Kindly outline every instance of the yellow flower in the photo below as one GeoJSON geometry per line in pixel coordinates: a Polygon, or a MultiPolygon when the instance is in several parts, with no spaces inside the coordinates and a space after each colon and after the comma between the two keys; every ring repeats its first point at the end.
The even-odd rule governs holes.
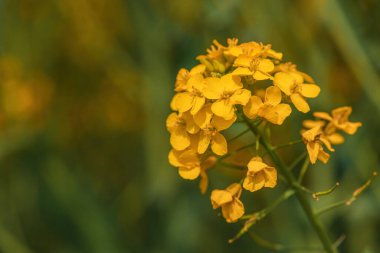
{"type": "Polygon", "coordinates": [[[247,104],[243,108],[245,115],[249,118],[253,119],[258,116],[261,117],[274,124],[281,125],[286,118],[291,114],[291,107],[287,104],[281,103],[282,96],[281,91],[278,87],[273,86],[266,88],[264,103],[259,96],[252,96],[247,104]]]}
{"type": "Polygon", "coordinates": [[[241,184],[233,183],[228,187],[224,190],[213,190],[211,196],[211,202],[214,210],[221,207],[223,216],[228,223],[236,222],[236,221],[243,216],[245,211],[243,203],[239,199],[242,191],[241,184]]]}
{"type": "Polygon", "coordinates": [[[315,82],[312,77],[305,73],[298,70],[296,65],[290,62],[286,62],[286,63],[279,64],[275,66],[275,68],[274,72],[281,72],[294,73],[302,76],[305,81],[309,83],[315,83],[315,82]]]}
{"type": "Polygon", "coordinates": [[[290,72],[288,73],[284,72],[280,72],[275,74],[274,80],[274,84],[282,90],[288,97],[289,95],[292,102],[298,110],[305,113],[311,109],[305,99],[306,98],[314,98],[318,96],[320,91],[319,85],[311,84],[307,84],[303,83],[305,79],[300,75],[296,73],[290,72]]]}
{"type": "Polygon", "coordinates": [[[201,171],[201,163],[198,155],[194,150],[190,149],[183,151],[179,151],[172,149],[169,153],[168,157],[169,161],[170,164],[175,167],[178,167],[178,172],[181,177],[185,179],[191,180],[195,179],[200,175],[201,171]]]}
{"type": "Polygon", "coordinates": [[[349,119],[348,119],[352,111],[352,108],[348,106],[343,106],[345,107],[340,107],[333,110],[331,114],[332,115],[331,117],[328,113],[322,112],[315,112],[313,115],[318,118],[323,119],[330,122],[334,127],[347,133],[351,135],[353,135],[362,124],[359,122],[350,122],[349,119]]]}
{"type": "Polygon", "coordinates": [[[178,92],[186,91],[187,89],[187,83],[190,78],[191,77],[195,75],[204,73],[205,71],[205,66],[200,64],[194,67],[189,71],[188,70],[184,68],[180,69],[177,75],[175,83],[175,91],[178,92]]]}
{"type": "Polygon", "coordinates": [[[177,150],[183,150],[190,146],[191,138],[189,133],[193,134],[197,133],[200,129],[195,123],[192,116],[188,113],[181,113],[179,114],[175,113],[171,113],[168,117],[166,123],[167,128],[170,133],[170,142],[173,148],[177,150]]]}
{"type": "Polygon", "coordinates": [[[192,115],[196,114],[203,106],[206,100],[203,95],[204,83],[204,79],[202,74],[197,74],[190,77],[187,83],[186,91],[176,94],[173,98],[171,104],[172,109],[181,112],[185,112],[189,110],[192,115]]]}
{"type": "Polygon", "coordinates": [[[216,115],[228,120],[232,119],[235,115],[235,110],[234,105],[238,104],[245,105],[248,101],[251,95],[250,91],[246,89],[243,89],[243,86],[239,77],[228,74],[220,78],[214,77],[210,77],[205,79],[206,85],[204,91],[204,96],[209,99],[216,100],[211,107],[212,112],[216,115]]]}
{"type": "Polygon", "coordinates": [[[227,69],[231,66],[233,61],[235,57],[233,56],[239,48],[237,45],[238,41],[237,39],[227,39],[227,47],[220,44],[218,41],[214,40],[212,45],[211,45],[210,49],[207,49],[207,55],[199,55],[196,59],[200,61],[207,69],[208,71],[212,72],[225,73],[227,69]]]}
{"type": "Polygon", "coordinates": [[[330,151],[334,151],[334,149],[332,148],[330,143],[323,134],[319,125],[315,127],[302,133],[302,136],[304,141],[306,145],[310,160],[312,164],[315,164],[317,159],[323,162],[323,163],[327,163],[329,159],[330,155],[324,151],[323,146],[324,144],[330,151]]]}
{"type": "Polygon", "coordinates": [[[211,168],[215,166],[217,160],[215,156],[210,156],[203,162],[201,164],[200,176],[199,187],[202,194],[205,194],[207,190],[209,182],[208,177],[206,171],[211,168]]]}
{"type": "Polygon", "coordinates": [[[254,80],[263,80],[270,79],[271,77],[270,72],[274,70],[274,65],[272,61],[271,60],[258,57],[254,57],[245,55],[241,55],[234,61],[234,66],[237,67],[232,73],[233,75],[242,76],[252,76],[254,80]]]}
{"type": "Polygon", "coordinates": [[[224,136],[219,132],[228,128],[234,123],[237,118],[235,114],[230,120],[226,120],[213,114],[211,110],[212,105],[206,105],[194,118],[195,123],[202,129],[199,133],[198,153],[203,154],[207,149],[211,142],[211,148],[214,153],[218,155],[223,155],[227,153],[227,142],[224,136]]]}
{"type": "Polygon", "coordinates": [[[248,164],[248,169],[246,178],[244,180],[243,185],[244,189],[248,190],[252,192],[262,189],[263,187],[267,187],[274,188],[277,184],[277,172],[275,168],[268,165],[264,163],[260,157],[253,157],[248,164]]]}
{"type": "Polygon", "coordinates": [[[326,121],[320,120],[304,120],[303,123],[303,127],[307,129],[310,129],[315,127],[319,127],[322,129],[323,133],[323,135],[331,144],[336,145],[344,143],[344,137],[340,134],[336,132],[336,128],[331,126],[330,124],[326,126],[326,121]]]}

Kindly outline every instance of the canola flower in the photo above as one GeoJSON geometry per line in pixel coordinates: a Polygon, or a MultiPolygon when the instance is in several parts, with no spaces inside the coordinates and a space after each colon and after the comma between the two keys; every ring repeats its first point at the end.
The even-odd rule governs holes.
{"type": "MultiPolygon", "coordinates": [[[[319,96],[321,89],[309,75],[297,69],[295,64],[283,61],[283,54],[272,49],[271,45],[254,42],[238,43],[238,39],[228,39],[226,47],[217,41],[208,49],[206,54],[195,57],[200,63],[189,70],[183,68],[178,71],[174,87],[175,94],[170,105],[173,112],[167,118],[166,125],[169,132],[172,149],[169,154],[169,163],[178,169],[179,176],[188,180],[199,179],[199,187],[202,194],[206,194],[210,183],[208,170],[218,167],[223,159],[234,155],[245,147],[231,151],[224,132],[238,121],[246,123],[249,129],[256,137],[256,154],[250,158],[245,166],[236,165],[241,171],[242,178],[232,183],[225,189],[212,189],[210,196],[212,207],[221,210],[222,215],[229,224],[249,216],[251,223],[243,228],[238,237],[246,231],[246,227],[252,225],[252,219],[257,219],[257,214],[245,215],[244,203],[239,199],[245,190],[249,193],[277,186],[279,173],[293,191],[299,191],[293,176],[276,152],[270,141],[259,126],[262,121],[265,129],[271,125],[279,127],[288,119],[293,111],[292,106],[299,112],[306,113],[310,111],[308,100],[319,96]],[[259,155],[262,148],[269,157],[259,155]]],[[[318,160],[325,164],[329,161],[331,153],[336,150],[332,146],[344,143],[343,133],[353,135],[362,124],[358,122],[352,122],[348,119],[353,110],[349,105],[332,110],[331,114],[323,112],[313,112],[314,120],[305,120],[302,124],[301,136],[311,164],[315,164],[318,160]]],[[[323,229],[321,229],[316,218],[307,202],[299,193],[297,196],[322,242],[327,252],[336,252],[323,229]]],[[[302,178],[307,167],[303,167],[298,178],[302,178]]],[[[287,191],[286,198],[292,195],[287,191]]],[[[285,146],[294,145],[298,141],[285,146]]]]}

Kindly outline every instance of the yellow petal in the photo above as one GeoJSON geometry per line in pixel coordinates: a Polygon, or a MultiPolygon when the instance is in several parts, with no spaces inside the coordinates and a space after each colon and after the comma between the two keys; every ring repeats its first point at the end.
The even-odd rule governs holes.
{"type": "Polygon", "coordinates": [[[343,128],[341,128],[341,129],[348,134],[352,135],[356,133],[357,129],[362,126],[362,123],[358,122],[352,123],[354,122],[347,122],[346,125],[345,123],[343,128]]]}
{"type": "Polygon", "coordinates": [[[333,110],[332,111],[332,115],[334,119],[339,119],[344,122],[347,121],[349,116],[352,112],[352,108],[349,106],[342,106],[344,107],[339,107],[333,110]]]}
{"type": "Polygon", "coordinates": [[[309,155],[310,161],[313,164],[315,164],[318,157],[318,156],[321,146],[319,143],[315,142],[311,142],[307,143],[307,150],[309,155]]]}
{"type": "Polygon", "coordinates": [[[316,120],[304,120],[302,124],[304,128],[310,129],[317,126],[322,127],[326,124],[324,121],[316,120]]]}
{"type": "Polygon", "coordinates": [[[291,114],[291,107],[287,104],[280,104],[276,106],[265,111],[265,115],[263,117],[270,122],[274,124],[280,125],[283,124],[284,120],[291,114]]]}
{"type": "Polygon", "coordinates": [[[190,138],[184,127],[178,127],[173,131],[172,132],[170,138],[170,142],[173,148],[177,150],[183,150],[190,146],[190,138]]]}
{"type": "Polygon", "coordinates": [[[332,119],[332,118],[328,113],[324,112],[314,112],[313,115],[314,117],[322,119],[327,121],[331,121],[332,119]]]}
{"type": "Polygon", "coordinates": [[[265,184],[265,176],[264,172],[260,172],[250,176],[252,175],[247,175],[247,176],[244,180],[243,185],[244,189],[249,190],[247,191],[253,192],[259,190],[263,188],[265,184]]]}
{"type": "Polygon", "coordinates": [[[222,117],[227,120],[232,119],[234,116],[235,115],[233,106],[231,104],[230,106],[229,100],[225,99],[220,99],[212,104],[211,109],[214,114],[218,116],[222,117]]]}
{"type": "Polygon", "coordinates": [[[227,205],[222,206],[222,214],[223,216],[226,220],[226,222],[231,223],[235,222],[243,216],[245,211],[244,208],[243,203],[238,199],[234,199],[231,203],[225,204],[227,205]]]}
{"type": "Polygon", "coordinates": [[[293,78],[294,82],[298,85],[303,83],[304,81],[303,76],[300,74],[298,73],[302,73],[297,71],[297,72],[292,71],[292,72],[287,73],[293,78]]]}
{"type": "Polygon", "coordinates": [[[314,98],[318,96],[320,92],[320,87],[314,84],[300,84],[299,86],[298,84],[300,94],[305,97],[310,98],[314,98]]]}
{"type": "Polygon", "coordinates": [[[319,136],[321,137],[319,138],[322,143],[326,146],[329,151],[335,151],[332,147],[330,142],[323,136],[319,136]]]}
{"type": "Polygon", "coordinates": [[[184,92],[180,93],[177,93],[173,98],[175,106],[175,108],[177,108],[179,112],[184,112],[189,110],[192,106],[194,97],[188,92],[184,92]]]}
{"type": "Polygon", "coordinates": [[[298,110],[301,112],[306,113],[311,110],[307,102],[306,101],[300,94],[296,93],[290,96],[292,102],[297,109],[298,110]]]}
{"type": "Polygon", "coordinates": [[[321,133],[321,129],[320,126],[316,126],[316,127],[311,128],[313,129],[308,130],[303,133],[302,132],[302,136],[306,141],[310,142],[315,140],[316,136],[320,134],[321,133]]]}
{"type": "Polygon", "coordinates": [[[211,148],[214,153],[221,156],[226,154],[227,152],[227,142],[224,136],[218,132],[216,132],[212,139],[211,148]]]}
{"type": "Polygon", "coordinates": [[[336,145],[344,143],[344,138],[341,134],[337,133],[333,133],[333,134],[327,136],[327,138],[332,144],[336,145]]]}
{"type": "Polygon", "coordinates": [[[190,77],[187,83],[188,88],[189,90],[193,90],[194,89],[199,91],[202,92],[205,86],[204,78],[203,78],[202,74],[197,74],[195,75],[190,77]]]}
{"type": "Polygon", "coordinates": [[[186,131],[192,134],[193,134],[197,133],[200,129],[198,125],[196,125],[192,115],[188,112],[186,112],[181,115],[183,116],[181,116],[186,123],[186,131]]]}
{"type": "Polygon", "coordinates": [[[206,126],[210,124],[213,114],[211,110],[211,104],[207,104],[209,105],[205,105],[199,112],[194,115],[194,120],[197,125],[201,128],[205,128],[206,126]]]}
{"type": "Polygon", "coordinates": [[[273,167],[268,167],[264,170],[265,176],[265,187],[274,188],[277,184],[277,172],[275,168],[273,167]]]}
{"type": "Polygon", "coordinates": [[[266,80],[271,78],[272,77],[268,74],[264,72],[260,71],[255,71],[252,76],[254,76],[252,77],[256,80],[266,80]]]}
{"type": "Polygon", "coordinates": [[[248,102],[251,96],[251,92],[249,90],[245,89],[238,89],[240,90],[236,90],[232,96],[230,98],[230,104],[235,105],[235,104],[246,105],[248,102]]]}
{"type": "Polygon", "coordinates": [[[243,67],[239,67],[233,71],[232,74],[232,75],[243,76],[250,76],[254,73],[247,68],[243,67]]]}
{"type": "Polygon", "coordinates": [[[252,57],[250,57],[246,55],[240,55],[236,60],[235,58],[234,64],[235,68],[237,65],[237,67],[241,67],[248,68],[251,66],[252,57]]]}
{"type": "Polygon", "coordinates": [[[213,208],[214,209],[215,209],[232,201],[233,199],[232,195],[227,191],[225,190],[213,190],[210,197],[213,208]]]}
{"type": "Polygon", "coordinates": [[[330,157],[331,156],[327,153],[321,148],[318,154],[318,160],[319,160],[325,164],[327,163],[330,157]]]}
{"type": "Polygon", "coordinates": [[[171,113],[168,117],[166,121],[166,126],[168,131],[170,132],[175,131],[173,130],[177,127],[177,123],[178,117],[176,113],[171,113]]]}
{"type": "Polygon", "coordinates": [[[211,140],[211,136],[208,134],[204,132],[206,131],[201,131],[199,137],[198,147],[197,151],[199,154],[203,154],[207,149],[209,145],[211,140]]]}
{"type": "Polygon", "coordinates": [[[169,153],[168,158],[169,162],[172,166],[177,167],[183,166],[183,165],[179,160],[180,151],[177,151],[172,149],[169,153]]]}
{"type": "Polygon", "coordinates": [[[256,173],[263,170],[263,169],[267,167],[267,164],[264,163],[260,161],[254,160],[256,159],[251,159],[248,164],[247,167],[248,165],[248,173],[251,172],[256,173]]]}
{"type": "Polygon", "coordinates": [[[180,154],[178,158],[181,163],[185,166],[187,167],[191,167],[200,166],[200,161],[198,156],[194,150],[187,150],[181,153],[180,154]]]}
{"type": "Polygon", "coordinates": [[[229,120],[225,120],[224,118],[214,115],[213,119],[212,117],[211,125],[215,127],[218,131],[221,131],[227,129],[236,121],[237,117],[234,113],[234,117],[233,118],[229,120]]]}
{"type": "Polygon", "coordinates": [[[283,54],[279,52],[277,52],[271,49],[268,49],[267,52],[266,52],[269,57],[276,59],[281,60],[283,56],[283,54]]]}
{"type": "Polygon", "coordinates": [[[234,183],[230,185],[225,189],[230,193],[231,193],[231,195],[237,198],[239,198],[241,194],[242,190],[242,188],[240,184],[238,183],[234,183]]]}
{"type": "Polygon", "coordinates": [[[274,82],[274,85],[280,88],[282,92],[289,96],[292,94],[291,90],[294,86],[294,81],[293,77],[289,74],[284,72],[280,72],[275,74],[273,84],[274,82]]]}
{"type": "Polygon", "coordinates": [[[190,70],[190,75],[192,76],[198,74],[204,73],[206,69],[206,67],[204,65],[200,64],[194,67],[190,70]]]}
{"type": "Polygon", "coordinates": [[[263,103],[260,97],[256,96],[252,96],[248,102],[243,108],[243,111],[246,116],[251,119],[254,119],[258,114],[258,112],[263,105],[263,103]]]}
{"type": "Polygon", "coordinates": [[[205,98],[203,97],[195,96],[194,98],[192,107],[190,112],[191,112],[192,115],[194,115],[199,112],[200,108],[201,110],[205,103],[205,98]]]}
{"type": "Polygon", "coordinates": [[[262,59],[259,64],[258,66],[258,70],[263,72],[266,73],[273,71],[274,67],[274,65],[272,61],[268,59],[262,59]]]}
{"type": "Polygon", "coordinates": [[[220,79],[215,77],[210,77],[205,79],[205,87],[203,91],[204,96],[209,99],[219,99],[222,95],[224,91],[224,87],[222,84],[220,79]]]}
{"type": "Polygon", "coordinates": [[[184,179],[190,180],[194,180],[194,179],[198,178],[198,177],[200,173],[200,167],[198,166],[199,167],[194,167],[190,169],[184,167],[180,167],[178,171],[179,175],[184,179]]]}
{"type": "Polygon", "coordinates": [[[281,90],[277,87],[275,86],[271,86],[266,89],[265,98],[265,103],[269,104],[273,106],[280,104],[282,97],[281,90]]]}
{"type": "Polygon", "coordinates": [[[223,76],[220,78],[221,82],[224,87],[224,92],[231,93],[235,92],[237,90],[242,88],[243,86],[241,82],[241,80],[239,76],[235,76],[231,74],[227,74],[223,76]]]}

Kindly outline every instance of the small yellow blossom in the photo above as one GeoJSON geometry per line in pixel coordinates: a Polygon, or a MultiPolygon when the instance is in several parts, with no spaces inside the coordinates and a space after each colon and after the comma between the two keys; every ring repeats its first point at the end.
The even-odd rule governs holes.
{"type": "Polygon", "coordinates": [[[263,187],[267,187],[274,188],[277,184],[277,172],[275,168],[268,165],[264,163],[260,157],[253,157],[248,164],[248,169],[246,178],[244,180],[243,185],[244,189],[248,190],[252,192],[262,189],[263,187]]]}
{"type": "Polygon", "coordinates": [[[206,68],[205,67],[204,65],[200,64],[194,67],[189,71],[188,70],[184,68],[180,69],[177,75],[175,83],[175,91],[178,92],[186,91],[187,89],[187,83],[190,78],[195,75],[204,73],[206,68]]]}
{"type": "Polygon", "coordinates": [[[280,72],[275,74],[274,80],[274,84],[282,90],[288,97],[289,95],[292,102],[298,110],[304,113],[308,112],[311,109],[305,99],[306,98],[314,98],[318,96],[320,92],[319,86],[312,84],[304,84],[304,78],[300,75],[296,73],[290,72],[288,73],[284,72],[280,72]]]}
{"type": "Polygon", "coordinates": [[[254,57],[245,55],[241,55],[234,61],[234,66],[237,67],[232,73],[233,75],[242,76],[252,76],[254,80],[264,80],[272,78],[270,74],[269,73],[273,71],[274,67],[274,65],[272,61],[268,59],[266,59],[259,57],[254,57]]]}
{"type": "Polygon", "coordinates": [[[228,187],[224,190],[213,190],[211,196],[211,202],[214,210],[221,207],[223,216],[228,223],[232,223],[235,222],[244,215],[244,211],[245,212],[243,203],[239,200],[242,190],[241,185],[237,183],[233,183],[228,187]]]}
{"type": "Polygon", "coordinates": [[[332,126],[347,133],[348,134],[353,135],[362,124],[359,122],[350,122],[349,119],[348,119],[352,111],[352,108],[348,106],[343,106],[345,107],[340,107],[333,110],[331,114],[332,115],[331,117],[328,113],[322,112],[315,112],[313,115],[318,118],[328,121],[332,124],[332,126]]]}
{"type": "Polygon", "coordinates": [[[281,125],[284,121],[291,113],[291,107],[287,104],[281,103],[282,96],[281,91],[278,87],[272,86],[266,89],[264,101],[263,103],[262,99],[258,96],[252,96],[247,104],[243,108],[245,115],[249,118],[253,119],[258,116],[261,117],[274,124],[281,125]]]}
{"type": "Polygon", "coordinates": [[[206,99],[203,94],[204,84],[204,79],[202,74],[197,74],[191,77],[190,77],[187,83],[186,91],[178,93],[173,97],[171,104],[172,109],[181,112],[185,112],[189,110],[192,115],[196,114],[203,106],[205,103],[206,99]]]}
{"type": "Polygon", "coordinates": [[[335,150],[331,147],[331,144],[326,138],[321,130],[320,126],[317,126],[313,128],[302,133],[302,136],[304,141],[306,145],[310,160],[312,164],[315,164],[317,159],[323,162],[323,163],[327,163],[329,159],[330,155],[324,151],[323,146],[323,145],[327,147],[328,150],[333,151],[335,150]]]}
{"type": "Polygon", "coordinates": [[[299,75],[302,76],[305,81],[309,83],[315,83],[315,82],[312,77],[305,73],[298,70],[296,65],[290,62],[285,62],[287,63],[282,63],[275,66],[274,72],[281,72],[294,73],[299,75]]]}
{"type": "Polygon", "coordinates": [[[322,129],[324,137],[328,140],[331,144],[336,145],[344,143],[344,138],[341,134],[336,132],[336,128],[334,127],[330,127],[331,125],[330,124],[326,126],[326,121],[320,120],[304,120],[303,123],[303,127],[307,129],[310,129],[315,127],[319,127],[322,129]]]}
{"type": "Polygon", "coordinates": [[[183,150],[190,146],[191,138],[189,134],[193,134],[197,133],[200,129],[195,123],[193,117],[187,112],[185,113],[181,113],[179,114],[175,113],[171,113],[166,120],[166,124],[167,128],[170,133],[170,142],[173,148],[177,150],[183,150]]]}
{"type": "Polygon", "coordinates": [[[198,155],[194,150],[190,149],[183,151],[178,151],[173,149],[169,153],[168,159],[170,164],[175,167],[178,167],[178,172],[181,177],[185,179],[191,180],[195,179],[200,175],[201,171],[201,163],[198,155]]]}
{"type": "Polygon", "coordinates": [[[232,76],[232,74],[226,74],[220,78],[214,77],[210,77],[205,79],[206,85],[204,91],[204,96],[209,99],[216,100],[212,105],[211,109],[214,114],[223,118],[229,120],[233,118],[235,114],[235,110],[234,105],[239,104],[244,105],[248,102],[251,95],[251,91],[244,89],[240,79],[238,76],[232,76]]]}
{"type": "Polygon", "coordinates": [[[236,119],[236,114],[231,120],[226,120],[213,114],[211,110],[211,106],[209,105],[203,108],[194,118],[195,122],[201,129],[200,133],[199,131],[198,153],[203,154],[207,149],[211,142],[211,148],[214,153],[218,155],[223,155],[227,153],[227,142],[224,136],[219,132],[228,128],[234,123],[236,119]]]}

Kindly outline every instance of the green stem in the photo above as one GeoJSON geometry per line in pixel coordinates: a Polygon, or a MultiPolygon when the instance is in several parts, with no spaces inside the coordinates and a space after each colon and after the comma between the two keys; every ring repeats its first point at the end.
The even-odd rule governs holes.
{"type": "Polygon", "coordinates": [[[295,140],[297,141],[293,141],[283,144],[272,147],[272,150],[276,150],[291,146],[295,145],[296,144],[302,143],[304,141],[302,140],[295,140]]]}
{"type": "Polygon", "coordinates": [[[337,253],[337,251],[334,247],[330,239],[327,234],[327,232],[319,219],[315,214],[304,192],[294,185],[298,183],[293,175],[288,169],[284,162],[280,158],[272,149],[271,145],[267,141],[262,134],[260,130],[256,127],[243,115],[244,119],[254,135],[261,136],[260,141],[262,145],[266,150],[274,163],[276,164],[279,171],[284,177],[288,184],[295,192],[295,194],[301,206],[313,228],[317,234],[323,246],[327,253],[337,253]]]}
{"type": "Polygon", "coordinates": [[[337,202],[330,205],[319,210],[315,212],[315,215],[320,216],[322,214],[339,207],[343,206],[347,206],[347,200],[344,200],[337,202]]]}
{"type": "Polygon", "coordinates": [[[299,175],[298,180],[297,180],[299,184],[301,184],[308,168],[310,163],[309,157],[306,157],[306,158],[301,168],[299,175]]]}
{"type": "Polygon", "coordinates": [[[228,143],[232,142],[232,141],[237,139],[245,134],[251,130],[249,129],[247,129],[237,135],[228,140],[228,143]]]}

